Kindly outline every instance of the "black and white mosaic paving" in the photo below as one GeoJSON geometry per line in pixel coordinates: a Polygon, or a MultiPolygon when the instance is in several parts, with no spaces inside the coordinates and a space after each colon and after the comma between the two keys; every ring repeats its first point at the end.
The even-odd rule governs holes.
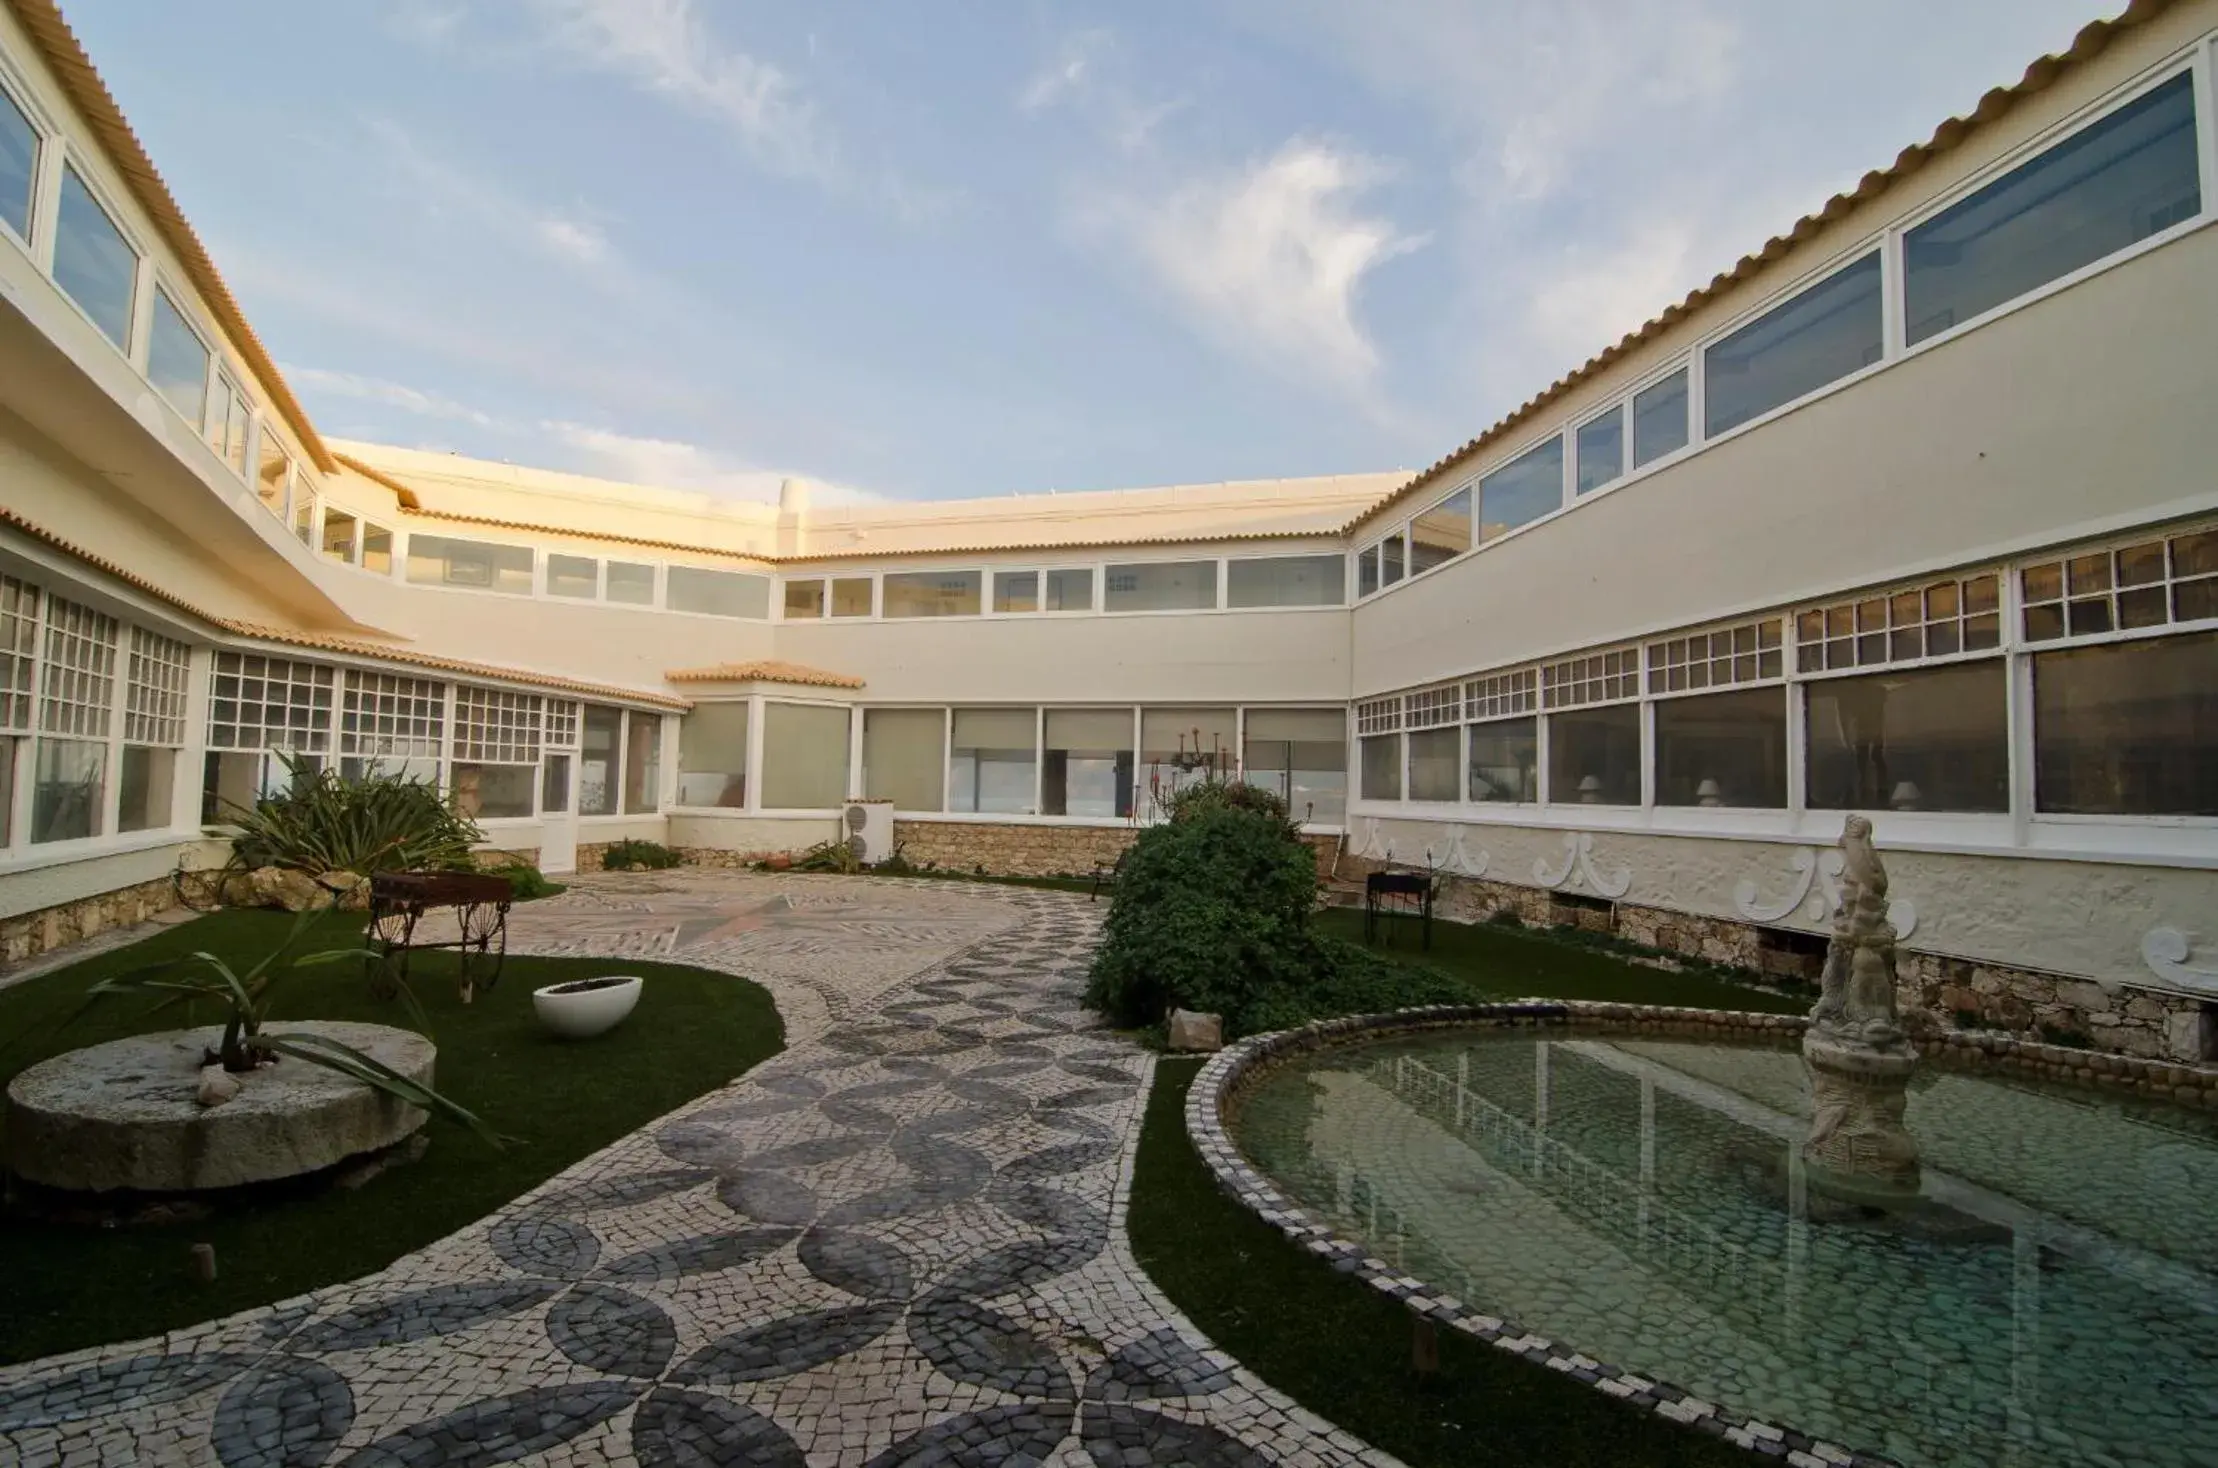
{"type": "Polygon", "coordinates": [[[1078,1001],[1101,910],[1062,893],[691,873],[657,892],[593,878],[535,918],[523,943],[547,951],[633,951],[761,977],[790,1011],[786,1053],[563,1174],[481,1224],[361,1281],[179,1333],[0,1371],[0,1459],[29,1465],[204,1464],[235,1468],[401,1465],[909,1465],[1386,1465],[1394,1461],[1273,1393],[1212,1349],[1146,1281],[1123,1244],[1122,1215],[1150,1064],[1144,1052],[1099,1028],[1078,1001]],[[783,962],[758,969],[746,949],[762,933],[783,962]],[[671,914],[671,891],[714,913],[671,914]]]}

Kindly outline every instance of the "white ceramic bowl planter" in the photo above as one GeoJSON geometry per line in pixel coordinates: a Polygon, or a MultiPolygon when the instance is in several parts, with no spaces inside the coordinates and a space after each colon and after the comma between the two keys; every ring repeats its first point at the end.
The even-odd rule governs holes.
{"type": "Polygon", "coordinates": [[[611,976],[570,981],[536,989],[533,994],[534,1009],[542,1023],[556,1035],[570,1039],[581,1039],[601,1035],[619,1024],[637,1004],[644,980],[636,976],[611,976]]]}

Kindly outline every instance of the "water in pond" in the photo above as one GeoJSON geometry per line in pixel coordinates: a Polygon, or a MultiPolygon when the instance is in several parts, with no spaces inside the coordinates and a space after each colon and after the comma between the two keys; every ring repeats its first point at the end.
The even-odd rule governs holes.
{"type": "Polygon", "coordinates": [[[1314,1053],[1273,1069],[1244,1097],[1231,1129],[1248,1157],[1308,1210],[1408,1273],[1559,1343],[1754,1416],[1912,1465],[2107,1465],[2218,1468],[2218,1127],[2203,1115],[2100,1095],[1928,1069],[1913,1081],[1907,1116],[1926,1168],[1918,1207],[1899,1216],[1829,1203],[1797,1160],[1811,1111],[1797,1053],[1701,1042],[1595,1035],[1476,1032],[1375,1041],[1314,1053]]]}

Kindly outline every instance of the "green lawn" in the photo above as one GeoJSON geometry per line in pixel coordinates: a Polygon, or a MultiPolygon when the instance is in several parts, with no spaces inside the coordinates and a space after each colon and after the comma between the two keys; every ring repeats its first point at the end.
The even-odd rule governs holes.
{"type": "MultiPolygon", "coordinates": [[[[519,1142],[497,1152],[460,1127],[435,1119],[427,1126],[431,1147],[420,1161],[391,1168],[357,1190],[295,1188],[220,1199],[215,1215],[195,1222],[100,1229],[29,1221],[13,1210],[0,1213],[0,1252],[9,1280],[0,1291],[0,1363],[160,1332],[369,1273],[472,1222],[560,1170],[700,1094],[725,1083],[783,1048],[782,1025],[767,991],[745,980],[696,969],[623,960],[512,958],[498,987],[460,1005],[450,955],[426,954],[415,961],[413,986],[438,1044],[437,1087],[519,1142]],[[617,1031],[589,1042],[563,1043],[545,1035],[532,1013],[530,990],[548,983],[620,971],[647,978],[638,1007],[617,1031]],[[189,1245],[214,1244],[220,1277],[204,1284],[191,1275],[189,1245]]],[[[95,979],[199,949],[214,951],[241,967],[283,940],[293,920],[284,914],[226,910],[0,992],[0,1084],[48,1055],[134,1033],[216,1022],[216,1014],[148,1016],[144,998],[115,998],[59,1034],[55,1028],[95,979]]],[[[304,969],[284,983],[276,1018],[409,1023],[400,1003],[374,1001],[354,964],[304,969]]],[[[360,917],[320,918],[306,950],[359,943],[360,917]]]]}
{"type": "Polygon", "coordinates": [[[1186,1138],[1182,1109],[1199,1060],[1159,1060],[1139,1150],[1128,1225],[1134,1252],[1154,1282],[1216,1344],[1300,1404],[1419,1468],[1471,1464],[1560,1468],[1565,1465],[1672,1468],[1746,1464],[1744,1451],[1608,1399],[1594,1389],[1445,1329],[1439,1333],[1439,1374],[1422,1382],[1410,1372],[1412,1318],[1407,1308],[1289,1245],[1280,1234],[1223,1193],[1186,1138]]]}

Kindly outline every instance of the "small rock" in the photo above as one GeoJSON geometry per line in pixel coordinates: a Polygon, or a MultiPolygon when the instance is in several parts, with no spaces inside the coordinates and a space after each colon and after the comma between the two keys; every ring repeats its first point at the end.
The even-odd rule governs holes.
{"type": "Polygon", "coordinates": [[[204,1107],[214,1107],[236,1098],[242,1088],[241,1082],[218,1064],[202,1068],[196,1095],[197,1102],[204,1107]]]}
{"type": "Polygon", "coordinates": [[[329,907],[333,901],[333,895],[305,872],[286,868],[262,867],[250,874],[249,880],[256,906],[281,908],[294,913],[329,907]]]}
{"type": "Polygon", "coordinates": [[[1212,1052],[1223,1048],[1221,1016],[1173,1009],[1168,1020],[1167,1047],[1174,1052],[1212,1052]]]}
{"type": "Polygon", "coordinates": [[[315,879],[316,883],[331,894],[333,903],[341,911],[367,911],[370,895],[369,879],[353,871],[333,870],[323,873],[315,879]]]}

